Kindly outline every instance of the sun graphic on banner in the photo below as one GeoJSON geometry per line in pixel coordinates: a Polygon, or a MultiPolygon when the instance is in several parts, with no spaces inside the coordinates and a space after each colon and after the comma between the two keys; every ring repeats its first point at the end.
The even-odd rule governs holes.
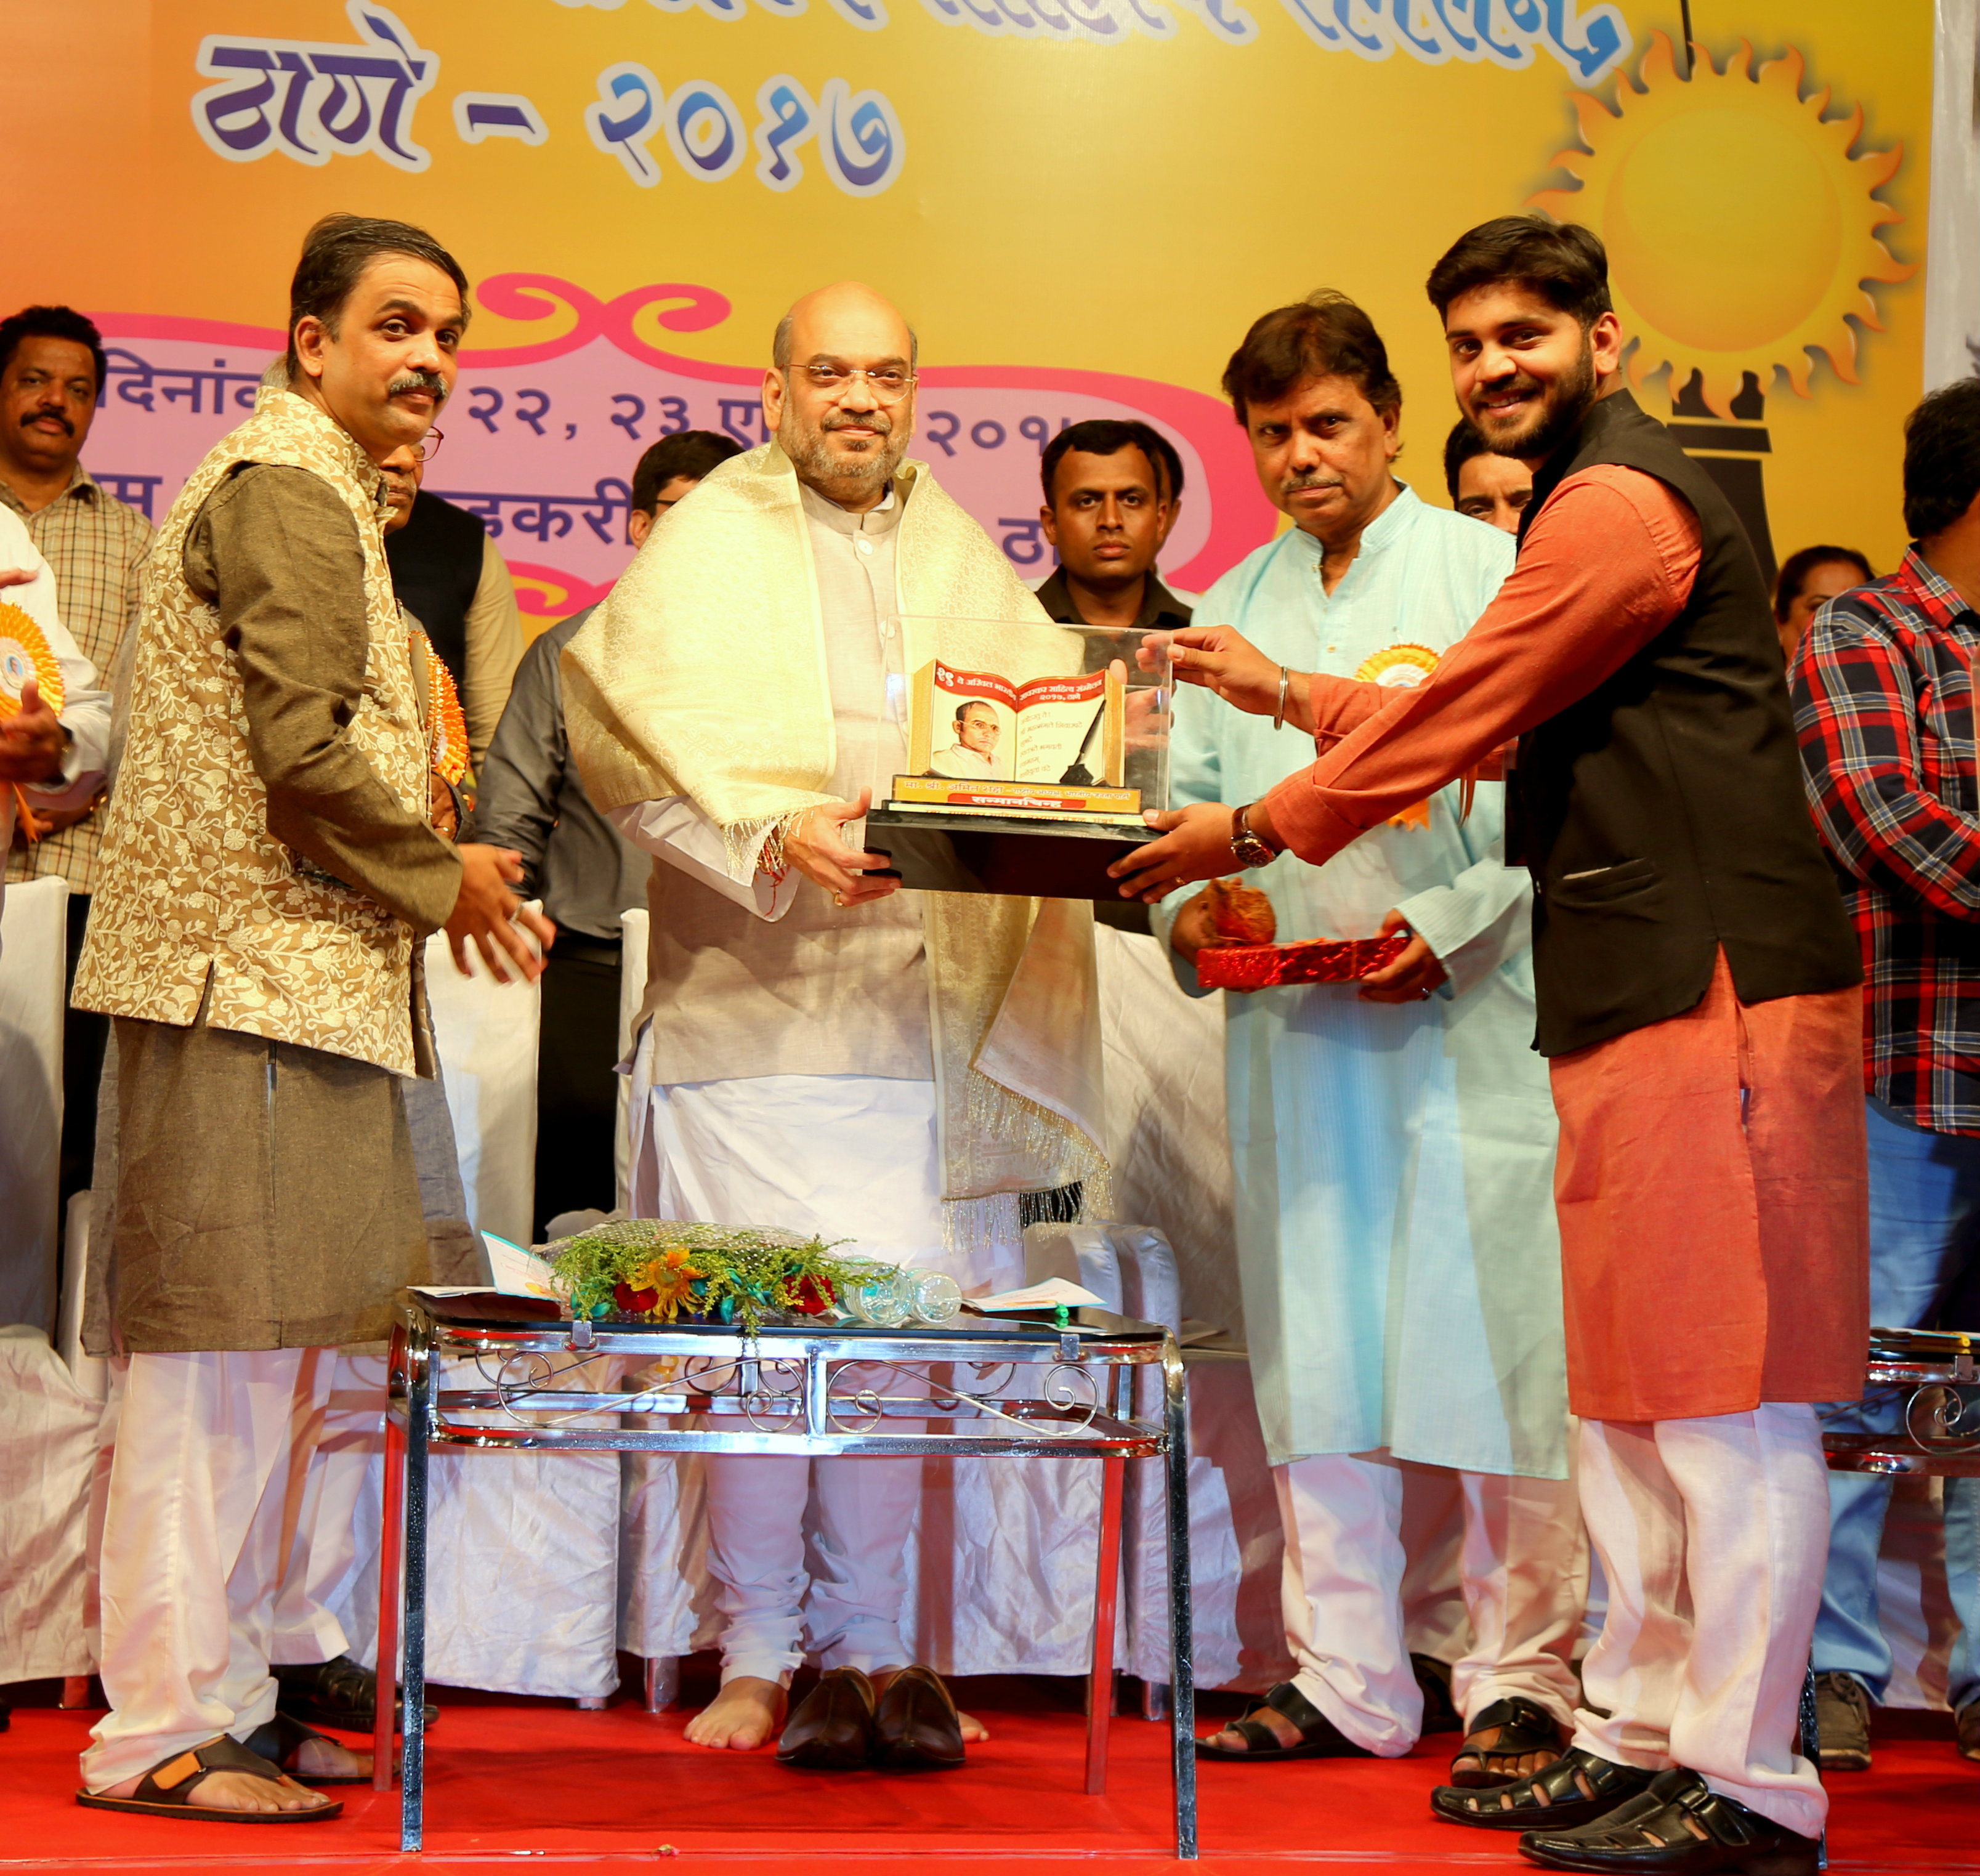
{"type": "Polygon", "coordinates": [[[1570,148],[1553,160],[1583,187],[1539,192],[1530,204],[1599,233],[1609,250],[1612,292],[1626,332],[1638,339],[1627,369],[1633,386],[1668,363],[1679,385],[1699,370],[1706,403],[1723,416],[1750,371],[1765,390],[1779,367],[1799,394],[1808,396],[1812,350],[1823,352],[1841,379],[1855,384],[1856,338],[1845,314],[1883,330],[1865,281],[1900,282],[1916,271],[1894,260],[1875,231],[1904,217],[1872,194],[1899,168],[1903,148],[1849,154],[1863,125],[1861,106],[1846,120],[1822,121],[1830,92],[1799,97],[1806,62],[1796,48],[1752,71],[1752,47],[1744,43],[1722,74],[1701,57],[1689,82],[1677,76],[1670,38],[1654,33],[1638,71],[1641,93],[1621,84],[1615,113],[1584,92],[1572,94],[1586,150],[1570,148]]]}

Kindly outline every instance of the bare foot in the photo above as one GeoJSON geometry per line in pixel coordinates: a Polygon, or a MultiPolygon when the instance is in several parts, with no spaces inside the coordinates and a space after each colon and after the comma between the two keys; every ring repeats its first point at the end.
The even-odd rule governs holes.
{"type": "MultiPolygon", "coordinates": [[[[217,1771],[204,1773],[194,1780],[186,1795],[198,1807],[242,1812],[303,1811],[321,1808],[337,1801],[327,1795],[308,1790],[285,1775],[277,1784],[244,1771],[217,1771]]],[[[145,1774],[141,1774],[110,1788],[101,1796],[135,1798],[145,1774]]]]}
{"type": "Polygon", "coordinates": [[[332,1738],[325,1737],[304,1741],[296,1751],[294,1764],[284,1768],[297,1779],[342,1777],[369,1778],[375,1762],[372,1753],[356,1751],[332,1738]]]}
{"type": "MultiPolygon", "coordinates": [[[[958,1717],[961,1738],[965,1745],[987,1742],[990,1736],[986,1728],[981,1722],[958,1709],[958,1717]]],[[[877,1693],[883,1691],[900,1669],[891,1668],[876,1671],[869,1676],[877,1693]]]]}
{"type": "Polygon", "coordinates": [[[723,1685],[713,1702],[689,1722],[684,1735],[689,1742],[716,1749],[756,1750],[769,1742],[782,1729],[788,1703],[786,1691],[779,1682],[753,1676],[740,1676],[723,1685]]]}
{"type": "MultiPolygon", "coordinates": [[[[1292,1722],[1275,1709],[1261,1705],[1244,1717],[1248,1720],[1264,1725],[1283,1746],[1289,1747],[1300,1744],[1303,1735],[1292,1722]]],[[[1227,1728],[1211,1736],[1207,1742],[1222,1750],[1242,1753],[1253,1749],[1249,1741],[1242,1735],[1227,1728]]]]}

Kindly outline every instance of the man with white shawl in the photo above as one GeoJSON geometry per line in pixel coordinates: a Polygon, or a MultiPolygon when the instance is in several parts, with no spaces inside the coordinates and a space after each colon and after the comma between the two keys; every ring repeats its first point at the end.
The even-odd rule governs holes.
{"type": "MultiPolygon", "coordinates": [[[[649,979],[633,1069],[634,1214],[814,1233],[885,1260],[944,1270],[978,1293],[1022,1280],[1022,1224],[1093,1207],[1105,1181],[1091,908],[1065,901],[905,892],[844,835],[865,814],[874,776],[905,768],[905,742],[885,709],[885,622],[897,613],[1036,623],[1046,619],[994,543],[905,452],[914,419],[915,339],[898,311],[867,287],[845,283],[802,299],[779,327],[762,408],[777,440],[718,467],[656,526],[603,608],[563,654],[570,742],[592,799],[628,838],[651,852],[649,979]]],[[[809,1582],[803,1527],[809,1460],[750,1456],[709,1463],[710,1565],[724,1616],[723,1692],[687,1732],[697,1744],[749,1750],[778,1732],[806,1630],[826,1677],[783,1733],[781,1755],[801,1765],[859,1763],[871,1723],[902,1758],[899,1737],[935,1739],[925,1763],[952,1763],[982,1729],[957,1715],[932,1675],[904,1667],[899,1625],[919,1463],[852,1458],[817,1461],[809,1582]]]]}

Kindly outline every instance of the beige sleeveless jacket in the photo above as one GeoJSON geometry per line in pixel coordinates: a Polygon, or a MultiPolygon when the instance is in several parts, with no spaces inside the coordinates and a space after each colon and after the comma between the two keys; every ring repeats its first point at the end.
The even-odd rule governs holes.
{"type": "Polygon", "coordinates": [[[265,791],[251,761],[242,684],[213,607],[187,585],[182,562],[188,532],[211,492],[239,464],[277,464],[307,469],[337,490],[358,524],[370,636],[365,689],[348,729],[351,741],[407,809],[426,814],[427,755],[406,625],[394,597],[380,531],[376,469],[349,434],[317,407],[288,392],[262,390],[252,417],[213,449],[178,494],[160,531],[144,579],[129,740],[106,819],[103,869],[74,992],[78,1008],[183,1026],[193,1022],[211,976],[210,1025],[347,1056],[404,1075],[420,1072],[413,1021],[414,928],[376,901],[310,864],[268,832],[265,791]]]}

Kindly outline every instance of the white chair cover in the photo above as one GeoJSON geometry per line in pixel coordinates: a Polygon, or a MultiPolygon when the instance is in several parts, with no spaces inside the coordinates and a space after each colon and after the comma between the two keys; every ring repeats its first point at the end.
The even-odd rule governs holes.
{"type": "Polygon", "coordinates": [[[0,1090],[5,1090],[5,1117],[0,1131],[0,1323],[30,1323],[48,1339],[57,1329],[57,1243],[59,1145],[63,1110],[62,1057],[68,885],[57,876],[15,885],[0,901],[0,1090]]]}

